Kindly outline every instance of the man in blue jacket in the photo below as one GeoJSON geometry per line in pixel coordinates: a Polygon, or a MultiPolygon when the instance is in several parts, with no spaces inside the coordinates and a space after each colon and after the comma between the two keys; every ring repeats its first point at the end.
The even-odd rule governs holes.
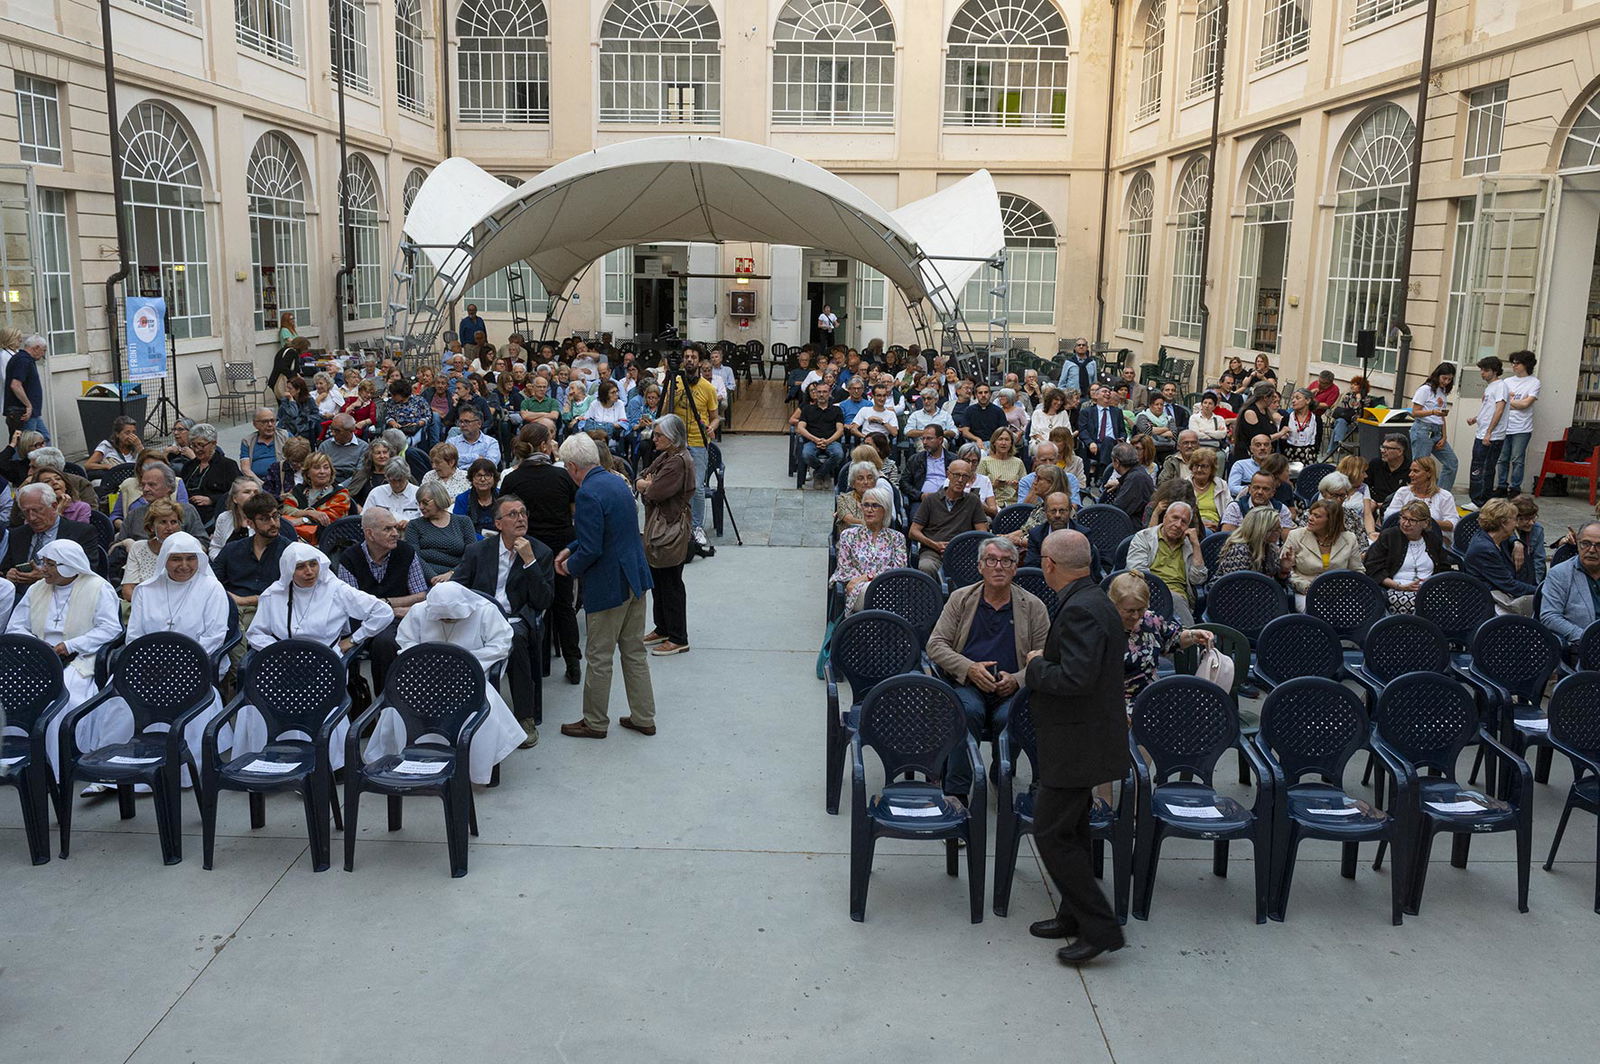
{"type": "Polygon", "coordinates": [[[1577,556],[1550,568],[1543,585],[1544,590],[1539,620],[1559,638],[1566,648],[1577,647],[1586,628],[1600,616],[1600,530],[1600,521],[1590,521],[1577,530],[1577,556]]]}
{"type": "Polygon", "coordinates": [[[614,654],[620,654],[630,714],[619,718],[622,726],[646,735],[655,735],[655,709],[646,648],[643,642],[645,614],[644,593],[653,587],[642,544],[634,499],[626,481],[602,468],[594,440],[581,433],[567,437],[558,454],[569,476],[578,485],[574,513],[575,540],[555,558],[557,573],[582,578],[587,619],[587,669],[583,700],[583,720],[560,727],[563,736],[604,739],[609,727],[608,705],[614,654]]]}

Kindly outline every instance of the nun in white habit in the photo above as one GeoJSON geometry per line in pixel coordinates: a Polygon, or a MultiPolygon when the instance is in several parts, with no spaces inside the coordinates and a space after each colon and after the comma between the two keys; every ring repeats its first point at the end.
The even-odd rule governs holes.
{"type": "MultiPolygon", "coordinates": [[[[181,531],[168,536],[161,545],[154,574],[135,587],[127,627],[128,642],[156,632],[177,632],[197,641],[209,656],[218,652],[226,638],[229,625],[228,596],[210,567],[208,552],[196,537],[181,531]]],[[[96,745],[128,741],[133,735],[133,718],[124,700],[112,697],[95,715],[102,718],[96,745]]],[[[212,703],[185,727],[185,740],[196,761],[200,756],[205,729],[224,707],[213,682],[212,703]]],[[[192,786],[187,767],[183,768],[183,786],[192,786]]]]}
{"type": "MultiPolygon", "coordinates": [[[[357,642],[378,635],[393,619],[393,609],[383,601],[337,579],[324,553],[304,542],[288,545],[280,559],[280,579],[263,591],[245,640],[251,648],[258,650],[284,639],[299,638],[321,643],[343,655],[357,642]],[[345,635],[351,623],[358,626],[352,636],[345,635]]],[[[267,739],[264,719],[252,707],[242,707],[235,719],[232,759],[264,749],[267,739]]],[[[335,771],[343,767],[348,718],[340,721],[330,737],[331,764],[335,771]]]]}
{"type": "MultiPolygon", "coordinates": [[[[507,659],[513,642],[513,631],[496,604],[460,584],[447,581],[433,586],[423,602],[412,607],[397,629],[397,642],[401,652],[422,643],[443,643],[460,647],[477,657],[486,673],[507,659]]],[[[486,685],[489,714],[474,736],[470,748],[469,773],[472,783],[489,784],[494,766],[516,750],[527,734],[495,686],[486,685]]],[[[380,715],[364,755],[370,761],[388,754],[400,754],[405,744],[404,724],[394,709],[386,708],[380,715]]],[[[441,737],[453,743],[455,736],[441,737]]]]}
{"type": "MultiPolygon", "coordinates": [[[[117,594],[108,581],[93,573],[83,548],[72,540],[57,539],[39,550],[40,563],[44,576],[18,598],[6,629],[9,634],[30,635],[47,643],[66,660],[63,679],[68,696],[68,711],[100,693],[93,678],[97,653],[123,633],[117,594]]],[[[79,723],[76,736],[79,750],[93,749],[116,739],[102,739],[101,723],[107,719],[109,704],[101,706],[79,723]]],[[[60,773],[59,724],[64,712],[46,736],[47,755],[58,778],[60,773]]]]}

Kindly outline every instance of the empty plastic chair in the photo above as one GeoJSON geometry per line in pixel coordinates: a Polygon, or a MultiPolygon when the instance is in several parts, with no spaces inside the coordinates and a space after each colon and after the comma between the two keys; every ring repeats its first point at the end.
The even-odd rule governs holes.
{"type": "Polygon", "coordinates": [[[18,788],[24,829],[32,863],[41,865],[50,861],[49,822],[49,802],[57,787],[46,753],[45,735],[50,719],[67,705],[68,696],[64,682],[62,658],[47,644],[30,636],[0,635],[0,705],[5,711],[5,732],[0,738],[0,782],[18,788]]]}
{"type": "Polygon", "coordinates": [[[892,676],[918,671],[925,642],[907,620],[883,610],[863,610],[841,620],[832,637],[828,661],[825,668],[826,692],[825,807],[830,814],[837,814],[845,756],[851,736],[858,725],[861,704],[874,685],[892,676]],[[842,678],[849,687],[849,701],[841,705],[838,681],[842,678]]]}
{"type": "MultiPolygon", "coordinates": [[[[1550,741],[1553,747],[1572,761],[1573,778],[1544,868],[1547,872],[1552,871],[1554,860],[1572,812],[1575,808],[1600,816],[1600,673],[1585,671],[1566,678],[1558,684],[1549,702],[1550,741]]],[[[1600,913],[1600,853],[1596,854],[1595,912],[1600,913]]]]}

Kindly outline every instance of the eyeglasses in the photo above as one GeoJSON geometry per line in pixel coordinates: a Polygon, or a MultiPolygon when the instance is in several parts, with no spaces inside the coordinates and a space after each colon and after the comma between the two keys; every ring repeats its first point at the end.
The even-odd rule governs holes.
{"type": "Polygon", "coordinates": [[[1588,541],[1579,541],[1577,546],[1580,551],[1600,551],[1600,542],[1588,541]]]}
{"type": "Polygon", "coordinates": [[[1007,569],[1016,567],[1018,563],[1015,559],[1004,557],[989,557],[980,560],[980,566],[992,569],[1007,569]]]}

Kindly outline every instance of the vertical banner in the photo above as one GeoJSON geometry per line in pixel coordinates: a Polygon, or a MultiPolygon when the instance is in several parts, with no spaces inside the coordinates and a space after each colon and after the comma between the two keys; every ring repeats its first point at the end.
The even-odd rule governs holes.
{"type": "Polygon", "coordinates": [[[130,297],[126,299],[126,324],[127,376],[129,380],[139,381],[165,377],[168,371],[168,349],[165,322],[166,305],[164,298],[130,297]]]}

